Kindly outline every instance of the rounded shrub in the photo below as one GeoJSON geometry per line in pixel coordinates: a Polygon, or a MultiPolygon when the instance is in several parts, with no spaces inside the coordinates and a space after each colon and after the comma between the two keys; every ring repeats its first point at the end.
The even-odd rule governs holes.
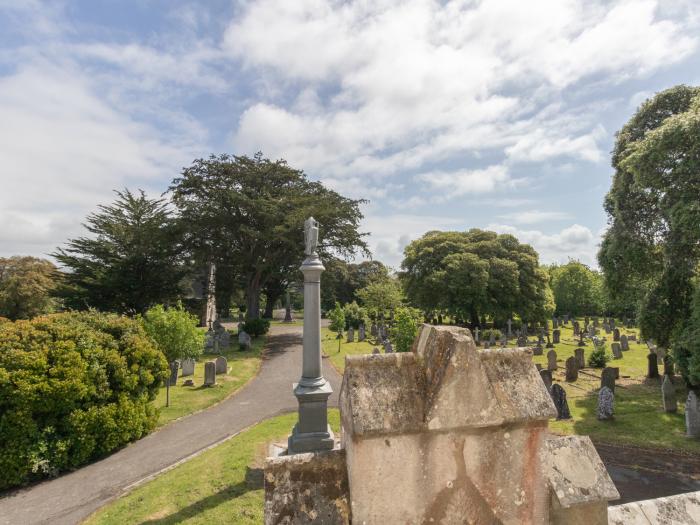
{"type": "Polygon", "coordinates": [[[270,323],[269,319],[260,318],[256,319],[247,319],[243,325],[243,330],[247,333],[253,337],[257,337],[265,334],[269,331],[270,323]]]}
{"type": "Polygon", "coordinates": [[[121,316],[91,312],[57,314],[24,321],[0,323],[0,473],[0,490],[77,467],[145,435],[155,427],[158,412],[151,402],[167,376],[167,361],[137,321],[121,316]]]}

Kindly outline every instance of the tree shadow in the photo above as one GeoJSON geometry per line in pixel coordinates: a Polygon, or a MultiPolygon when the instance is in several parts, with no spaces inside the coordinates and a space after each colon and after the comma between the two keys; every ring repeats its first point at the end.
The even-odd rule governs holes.
{"type": "Polygon", "coordinates": [[[249,491],[256,490],[263,488],[264,475],[262,468],[254,468],[246,467],[246,472],[244,481],[226,487],[215,493],[210,495],[187,506],[174,513],[164,517],[142,521],[139,525],[173,525],[181,523],[198,515],[205,511],[215,508],[224,503],[230,500],[241,496],[249,491]]]}

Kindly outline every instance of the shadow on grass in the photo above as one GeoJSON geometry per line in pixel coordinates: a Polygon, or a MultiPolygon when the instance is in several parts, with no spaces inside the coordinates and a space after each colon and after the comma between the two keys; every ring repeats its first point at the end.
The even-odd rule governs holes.
{"type": "Polygon", "coordinates": [[[241,496],[249,491],[256,490],[263,488],[263,469],[246,467],[246,471],[245,480],[239,483],[228,486],[219,491],[189,505],[170,515],[160,518],[142,521],[139,525],[173,525],[181,523],[198,515],[205,511],[215,508],[224,503],[230,500],[241,496]]]}

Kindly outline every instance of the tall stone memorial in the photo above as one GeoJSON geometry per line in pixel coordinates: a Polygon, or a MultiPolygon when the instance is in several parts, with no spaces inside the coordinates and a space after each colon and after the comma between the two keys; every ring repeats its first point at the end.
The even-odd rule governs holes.
{"type": "Polygon", "coordinates": [[[334,445],[334,436],[327,421],[327,403],[332,391],[331,385],[324,377],[322,371],[321,340],[320,277],[325,269],[317,253],[318,235],[318,222],[311,216],[304,224],[305,253],[306,257],[301,266],[301,270],[304,276],[304,310],[302,375],[298,383],[294,385],[294,394],[297,398],[299,406],[298,410],[299,418],[288,441],[288,454],[332,449],[334,445]]]}

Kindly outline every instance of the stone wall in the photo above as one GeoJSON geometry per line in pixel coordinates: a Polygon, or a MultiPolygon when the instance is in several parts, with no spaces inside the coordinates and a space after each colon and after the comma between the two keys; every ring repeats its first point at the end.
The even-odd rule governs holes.
{"type": "Polygon", "coordinates": [[[700,491],[648,500],[629,503],[622,505],[609,507],[609,525],[654,525],[658,524],[695,525],[700,523],[700,491]]]}

